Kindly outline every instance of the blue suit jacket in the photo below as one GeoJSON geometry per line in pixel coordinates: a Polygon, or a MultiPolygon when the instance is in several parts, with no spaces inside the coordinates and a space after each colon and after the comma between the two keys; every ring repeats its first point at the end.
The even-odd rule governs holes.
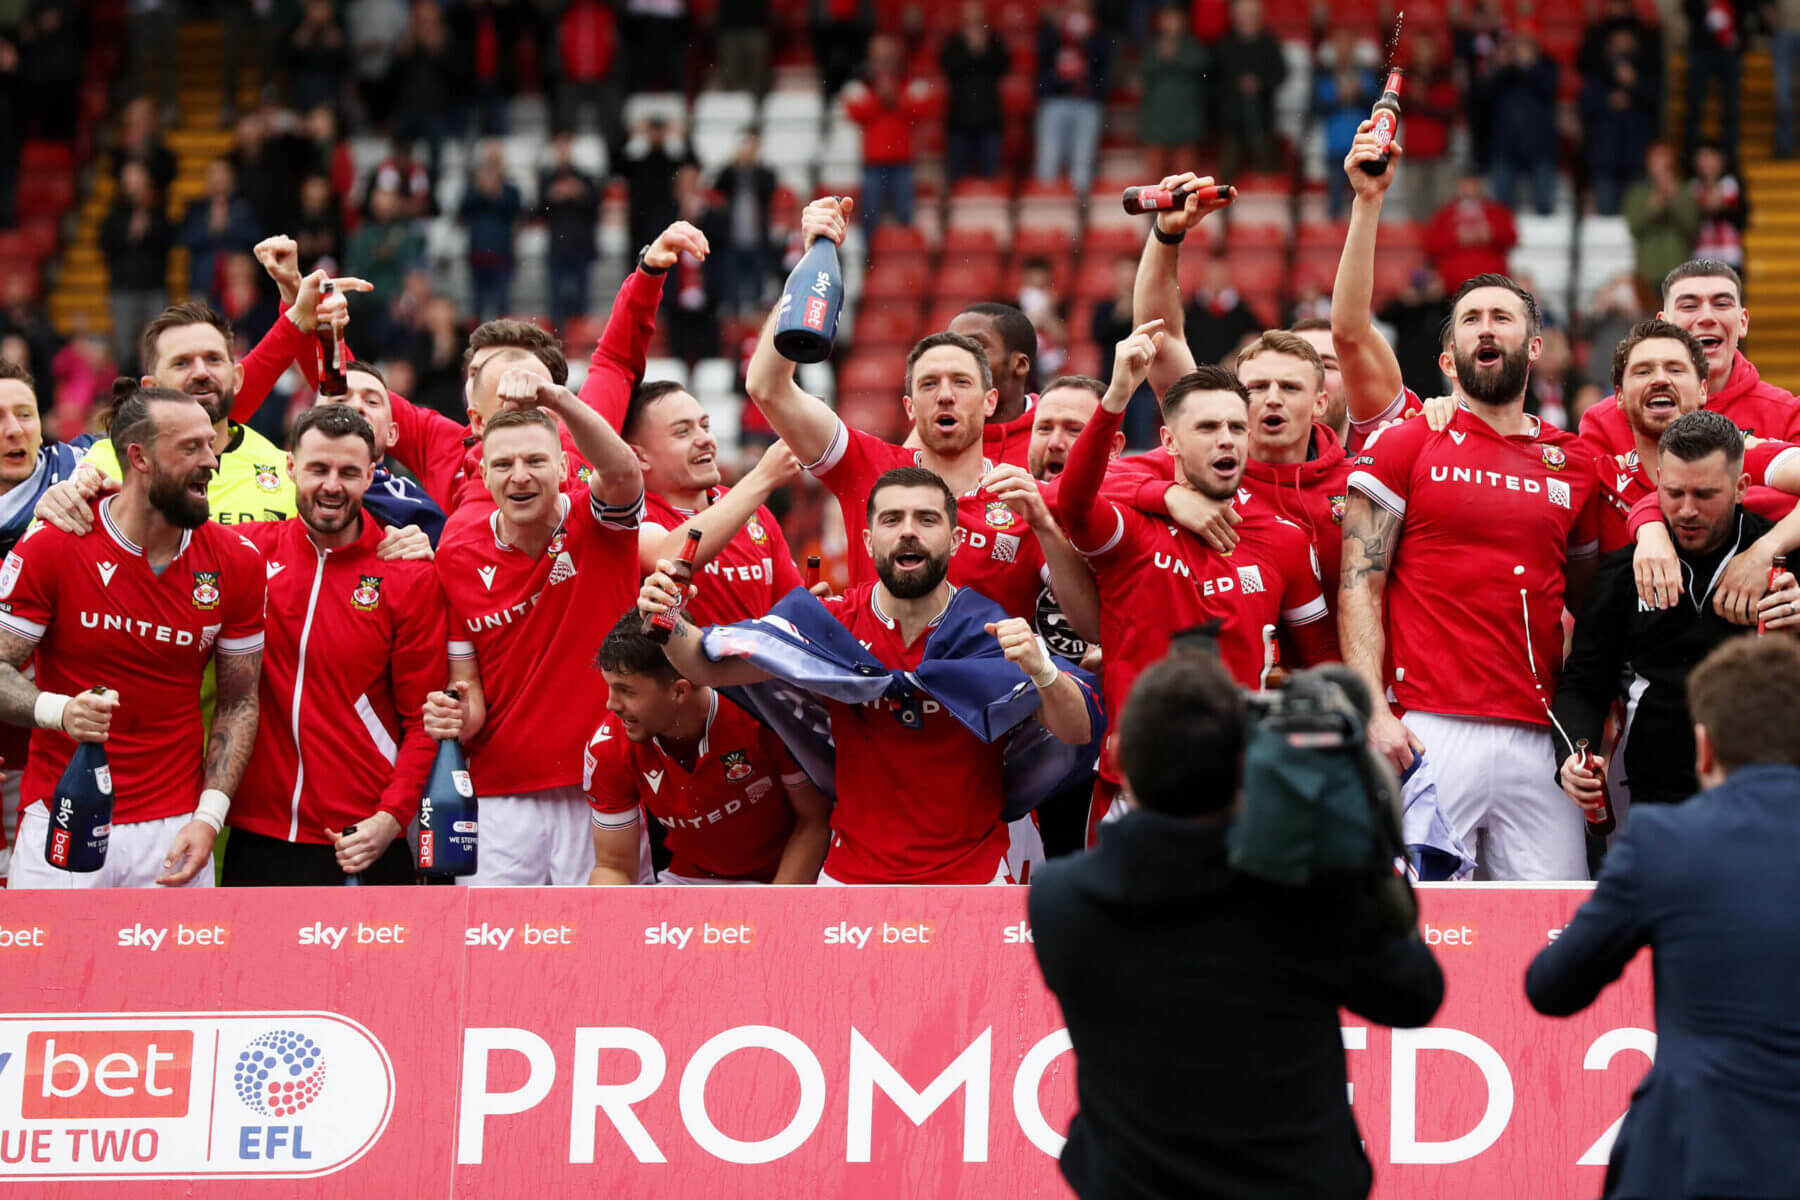
{"type": "Polygon", "coordinates": [[[1638,806],[1631,811],[1626,833],[1610,850],[1594,893],[1557,940],[1540,952],[1527,973],[1526,990],[1534,1007],[1549,1015],[1569,1015],[1588,1005],[1644,945],[1652,947],[1658,1048],[1654,1064],[1637,1090],[1612,1152],[1605,1196],[1631,1199],[1708,1197],[1767,1198],[1800,1196],[1800,870],[1800,767],[1761,765],[1738,769],[1720,786],[1676,807],[1638,806]]]}

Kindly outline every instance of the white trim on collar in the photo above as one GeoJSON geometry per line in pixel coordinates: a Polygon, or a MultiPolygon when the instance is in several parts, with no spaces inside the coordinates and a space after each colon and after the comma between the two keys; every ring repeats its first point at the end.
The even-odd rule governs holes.
{"type": "MultiPolygon", "coordinates": [[[[698,747],[695,763],[695,771],[699,768],[700,762],[706,758],[709,752],[710,731],[719,708],[718,689],[711,689],[709,708],[698,747]]],[[[653,740],[658,751],[666,760],[670,757],[662,742],[661,737],[657,736],[653,740]]]]}
{"type": "MultiPolygon", "coordinates": [[[[888,616],[883,610],[879,602],[880,588],[871,590],[871,608],[875,616],[891,630],[896,627],[896,621],[888,616]]],[[[927,629],[935,628],[946,615],[951,600],[959,589],[956,585],[951,585],[950,592],[946,599],[944,607],[928,622],[927,629]]]]}
{"type": "MultiPolygon", "coordinates": [[[[500,535],[499,526],[500,511],[497,505],[489,519],[490,527],[497,549],[516,552],[517,548],[504,540],[500,535]]],[[[571,502],[567,493],[559,493],[558,499],[559,507],[559,522],[552,536],[563,530],[571,510],[571,502]]]]}
{"type": "MultiPolygon", "coordinates": [[[[126,536],[111,515],[113,496],[108,496],[99,504],[99,510],[102,528],[117,545],[128,554],[143,558],[144,550],[126,536]]],[[[193,536],[193,530],[184,530],[175,555],[171,558],[171,562],[181,557],[189,547],[193,536]]]]}

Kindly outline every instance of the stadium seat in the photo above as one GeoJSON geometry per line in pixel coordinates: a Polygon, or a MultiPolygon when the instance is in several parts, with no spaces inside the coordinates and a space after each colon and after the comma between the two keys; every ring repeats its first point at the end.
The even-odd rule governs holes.
{"type": "Polygon", "coordinates": [[[757,113],[756,97],[749,92],[706,91],[699,94],[695,99],[692,111],[694,128],[698,129],[710,126],[720,126],[738,132],[748,125],[754,124],[757,113]]]}
{"type": "Polygon", "coordinates": [[[1067,258],[1082,243],[1073,229],[1052,226],[1046,227],[1032,223],[1023,213],[1013,241],[1017,256],[1021,258],[1038,255],[1067,258]]]}
{"type": "Polygon", "coordinates": [[[878,265],[871,268],[863,282],[863,294],[866,299],[887,301],[908,300],[916,304],[929,291],[932,272],[927,259],[918,255],[894,256],[880,258],[878,265]]]}
{"type": "Polygon", "coordinates": [[[895,299],[880,303],[866,303],[857,310],[854,323],[854,342],[860,349],[900,347],[907,350],[917,340],[920,315],[917,303],[895,299]]]}
{"type": "Polygon", "coordinates": [[[905,378],[905,354],[886,351],[857,353],[838,372],[840,394],[873,393],[886,393],[890,398],[895,397],[905,378]]]}
{"type": "Polygon", "coordinates": [[[937,273],[934,282],[934,292],[939,300],[947,300],[962,304],[1005,296],[1004,279],[994,273],[990,264],[972,265],[946,261],[937,273]]]}
{"type": "Polygon", "coordinates": [[[1000,240],[994,229],[984,226],[968,227],[952,225],[944,231],[943,252],[946,259],[978,257],[990,255],[997,259],[999,255],[1000,240]]]}
{"type": "Polygon", "coordinates": [[[715,398],[737,398],[737,373],[733,363],[723,358],[711,358],[699,361],[695,366],[691,376],[691,386],[693,394],[711,409],[715,398]]]}
{"type": "MultiPolygon", "coordinates": [[[[1302,225],[1298,231],[1296,244],[1299,249],[1306,252],[1327,251],[1335,255],[1340,254],[1348,233],[1348,222],[1327,222],[1302,225]]],[[[1386,250],[1386,241],[1383,236],[1381,244],[1386,250]]]]}
{"type": "Polygon", "coordinates": [[[1135,223],[1137,219],[1133,218],[1134,224],[1113,226],[1090,226],[1081,239],[1085,254],[1090,260],[1098,256],[1108,258],[1119,255],[1135,255],[1141,248],[1147,235],[1143,227],[1135,223]]]}
{"type": "Polygon", "coordinates": [[[660,93],[640,92],[626,96],[622,114],[628,129],[640,122],[659,118],[674,124],[687,125],[687,99],[679,93],[660,93]]]}
{"type": "Polygon", "coordinates": [[[798,364],[796,373],[799,384],[808,394],[830,401],[836,396],[835,372],[828,362],[798,364]]]}
{"type": "Polygon", "coordinates": [[[563,338],[566,357],[572,361],[591,357],[592,352],[604,330],[606,319],[603,315],[578,315],[570,318],[566,325],[563,338]]]}
{"type": "Polygon", "coordinates": [[[648,358],[646,362],[643,378],[647,380],[675,382],[685,389],[689,387],[689,371],[685,362],[676,358],[648,358]]]}
{"type": "Polygon", "coordinates": [[[1082,267],[1075,280],[1072,293],[1076,299],[1091,301],[1110,299],[1114,292],[1114,268],[1111,258],[1090,253],[1085,259],[1082,267]]]}
{"type": "Polygon", "coordinates": [[[870,247],[873,258],[886,268],[888,255],[913,254],[922,255],[929,249],[923,232],[916,227],[904,227],[886,222],[872,235],[870,247]]]}

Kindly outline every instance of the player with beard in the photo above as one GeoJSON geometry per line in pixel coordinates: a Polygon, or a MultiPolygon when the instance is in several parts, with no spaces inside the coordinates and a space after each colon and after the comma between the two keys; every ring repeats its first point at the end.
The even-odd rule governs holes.
{"type": "Polygon", "coordinates": [[[1602,499],[1601,552],[1605,554],[1631,543],[1626,524],[1635,503],[1657,492],[1658,447],[1662,434],[1679,416],[1702,409],[1705,401],[1706,354],[1692,334],[1666,321],[1654,318],[1639,322],[1615,349],[1612,382],[1633,435],[1633,449],[1614,461],[1603,452],[1597,455],[1602,499]]]}
{"type": "Polygon", "coordinates": [[[372,364],[357,361],[346,369],[346,394],[340,399],[320,396],[315,402],[318,407],[340,402],[357,411],[369,424],[375,440],[375,458],[362,505],[380,524],[391,527],[417,526],[434,546],[439,542],[446,520],[444,511],[419,483],[407,476],[393,473],[386,458],[397,438],[392,401],[384,375],[372,364]]]}
{"type": "MultiPolygon", "coordinates": [[[[1181,484],[1218,503],[1238,498],[1238,545],[1224,556],[1184,529],[1101,496],[1108,449],[1130,399],[1166,341],[1158,321],[1139,326],[1117,349],[1113,378],[1100,407],[1071,452],[1058,497],[1059,513],[1074,545],[1089,557],[1098,577],[1105,694],[1109,711],[1119,711],[1138,673],[1164,655],[1175,632],[1217,620],[1220,658],[1243,687],[1264,686],[1279,634],[1285,663],[1309,665],[1338,657],[1311,543],[1303,530],[1279,516],[1272,506],[1238,490],[1249,454],[1249,400],[1243,385],[1223,368],[1203,365],[1174,382],[1162,398],[1164,451],[1176,461],[1181,484]]],[[[1122,782],[1110,748],[1102,758],[1096,812],[1109,808],[1122,782]]]]}
{"type": "Polygon", "coordinates": [[[10,875],[13,887],[211,886],[208,862],[256,737],[264,614],[264,567],[259,553],[238,534],[208,519],[208,487],[218,463],[212,414],[187,393],[120,383],[110,435],[113,451],[128,467],[121,491],[96,502],[92,530],[79,536],[41,525],[19,541],[0,569],[0,721],[35,729],[23,790],[26,807],[10,875]],[[46,806],[79,741],[105,743],[114,791],[114,815],[107,861],[99,872],[76,874],[51,866],[43,856],[49,818],[46,806]],[[218,701],[209,739],[202,740],[201,683],[208,663],[217,663],[218,701]],[[35,682],[20,672],[35,661],[35,682]]]}
{"type": "MultiPolygon", "coordinates": [[[[232,329],[228,320],[202,302],[192,301],[170,307],[145,327],[139,356],[147,372],[141,386],[167,388],[191,395],[204,406],[216,432],[213,449],[219,463],[208,494],[213,518],[224,525],[246,521],[280,521],[295,515],[294,487],[284,470],[285,454],[253,429],[231,419],[243,378],[243,365],[232,359],[232,329]]],[[[119,459],[110,441],[97,442],[84,460],[112,479],[121,478],[119,459]]]]}
{"type": "Polygon", "coordinates": [[[483,808],[479,872],[464,880],[473,884],[576,885],[587,883],[595,862],[588,807],[582,791],[582,747],[605,715],[606,687],[593,662],[614,615],[630,608],[639,575],[638,527],[643,511],[643,475],[635,454],[597,412],[551,380],[543,361],[526,350],[508,349],[487,360],[480,373],[495,376],[496,413],[483,427],[483,467],[492,502],[484,521],[468,506],[449,524],[435,563],[450,611],[451,682],[461,689],[456,702],[440,691],[427,698],[426,716],[438,737],[457,736],[469,746],[471,774],[483,808]],[[573,499],[564,492],[569,463],[559,447],[564,426],[596,473],[573,499]]]}
{"type": "Polygon", "coordinates": [[[370,423],[349,404],[325,404],[303,411],[293,429],[289,470],[296,482],[299,517],[278,523],[246,523],[240,531],[264,556],[268,581],[267,638],[260,687],[264,720],[229,819],[235,832],[226,846],[222,882],[228,886],[341,885],[349,873],[371,884],[411,884],[415,875],[405,829],[415,816],[436,746],[421,724],[424,699],[447,674],[445,605],[431,561],[383,561],[376,553],[383,531],[363,505],[374,478],[378,440],[370,423]]]}
{"type": "MultiPolygon", "coordinates": [[[[976,884],[1007,882],[1008,829],[1002,822],[1004,739],[985,744],[944,709],[927,704],[914,724],[901,723],[894,700],[885,699],[862,706],[828,701],[835,754],[837,801],[831,819],[833,838],[820,883],[888,884],[909,883],[976,884]]],[[[947,576],[957,546],[958,501],[940,476],[928,469],[908,466],[886,471],[870,486],[860,528],[877,578],[824,601],[826,607],[882,664],[901,671],[918,668],[930,633],[945,614],[956,589],[947,576]]],[[[1037,686],[1043,702],[1036,719],[1058,740],[1080,746],[1092,736],[1087,704],[1079,685],[1059,672],[1025,620],[1011,618],[986,626],[1004,653],[1037,686]]],[[[768,676],[742,660],[711,662],[701,649],[699,629],[678,621],[665,653],[681,676],[698,686],[725,687],[760,682],[768,676]]],[[[643,584],[638,607],[644,613],[668,611],[678,596],[666,561],[643,584]]]]}
{"type": "Polygon", "coordinates": [[[1584,821],[1553,782],[1558,761],[1545,708],[1559,669],[1563,603],[1579,611],[1597,559],[1600,485],[1592,454],[1571,435],[1547,427],[1523,410],[1529,370],[1542,348],[1535,298],[1504,275],[1481,275],[1466,282],[1451,299],[1458,408],[1442,433],[1415,419],[1381,429],[1352,462],[1338,613],[1346,663],[1364,677],[1377,701],[1368,728],[1369,745],[1403,771],[1420,751],[1443,813],[1461,842],[1475,851],[1481,878],[1566,881],[1588,877],[1584,821]],[[1404,708],[1404,722],[1388,709],[1387,695],[1404,708]]]}
{"type": "Polygon", "coordinates": [[[710,418],[698,400],[672,380],[642,383],[635,389],[619,430],[642,466],[645,486],[645,518],[640,530],[640,565],[647,574],[661,558],[673,560],[683,550],[690,528],[703,533],[694,561],[696,574],[706,576],[694,617],[704,624],[722,624],[765,615],[778,599],[803,583],[776,516],[765,505],[772,492],[795,481],[803,468],[782,442],[774,443],[734,487],[725,488],[717,462],[718,444],[710,429],[710,418]]]}
{"type": "MultiPolygon", "coordinates": [[[[997,302],[983,302],[971,305],[951,320],[948,330],[979,343],[989,360],[997,397],[995,408],[983,426],[983,451],[993,463],[1028,467],[1028,449],[1035,424],[1034,409],[1039,397],[1029,392],[1036,371],[1037,333],[1029,317],[1017,307],[997,302]]],[[[915,428],[902,444],[912,450],[924,446],[915,428]]]]}
{"type": "Polygon", "coordinates": [[[607,684],[609,715],[588,743],[584,761],[584,789],[592,806],[596,865],[589,883],[620,886],[638,881],[643,811],[664,825],[672,862],[658,877],[663,884],[815,883],[830,840],[830,800],[815,787],[773,731],[709,687],[696,686],[678,675],[661,647],[642,632],[642,617],[634,607],[622,616],[604,641],[597,661],[607,684]]]}
{"type": "MultiPolygon", "coordinates": [[[[889,469],[915,465],[938,473],[958,498],[960,542],[950,568],[952,583],[975,588],[1014,616],[1033,620],[1043,583],[1050,582],[1060,595],[1072,595],[1082,580],[1055,578],[1042,542],[1063,537],[1048,518],[1031,478],[1016,467],[999,471],[983,450],[983,431],[999,397],[981,344],[953,332],[933,333],[915,345],[908,357],[904,405],[922,445],[912,451],[850,428],[825,402],[802,391],[795,382],[795,364],[775,351],[773,336],[778,311],[772,311],[747,370],[747,390],[779,437],[836,496],[852,543],[864,532],[866,501],[875,480],[889,469]]],[[[827,196],[806,206],[801,227],[808,246],[821,235],[841,244],[847,232],[850,202],[827,196]]],[[[866,586],[874,581],[871,561],[853,558],[852,581],[866,586]]]]}
{"type": "MultiPolygon", "coordinates": [[[[1754,365],[1742,352],[1739,345],[1750,329],[1748,308],[1742,304],[1743,283],[1736,269],[1718,260],[1694,259],[1670,271],[1662,286],[1663,310],[1656,315],[1692,333],[1705,351],[1707,365],[1705,409],[1729,416],[1745,437],[1776,438],[1786,441],[1800,440],[1800,404],[1791,393],[1762,379],[1754,365]]],[[[1582,437],[1614,454],[1628,454],[1634,447],[1633,431],[1615,396],[1604,398],[1584,412],[1579,429],[1582,437]]]]}

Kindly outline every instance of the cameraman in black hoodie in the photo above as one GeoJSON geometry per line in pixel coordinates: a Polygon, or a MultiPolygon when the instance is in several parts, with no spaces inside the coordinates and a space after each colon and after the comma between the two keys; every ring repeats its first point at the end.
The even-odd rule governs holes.
{"type": "Polygon", "coordinates": [[[1076,1055],[1078,1105],[1060,1161],[1064,1175],[1082,1200],[1258,1196],[1258,1200],[1361,1200],[1372,1177],[1348,1103],[1338,1009],[1346,1008],[1376,1023],[1412,1027],[1429,1022],[1444,995],[1440,967],[1418,937],[1383,934],[1368,888],[1281,888],[1238,874],[1227,863],[1227,830],[1240,805],[1247,730],[1244,700],[1215,656],[1178,649],[1138,678],[1118,724],[1118,754],[1136,806],[1125,818],[1103,827],[1096,851],[1047,863],[1031,881],[1029,909],[1039,966],[1062,1008],[1076,1055]]]}

